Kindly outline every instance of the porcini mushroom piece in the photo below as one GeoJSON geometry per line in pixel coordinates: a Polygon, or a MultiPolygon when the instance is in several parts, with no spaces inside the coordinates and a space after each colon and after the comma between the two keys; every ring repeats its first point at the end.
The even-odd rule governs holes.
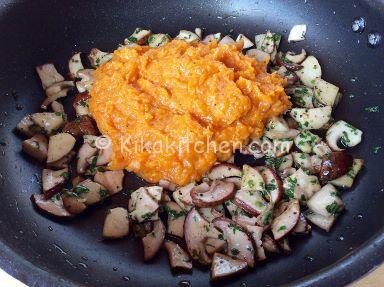
{"type": "Polygon", "coordinates": [[[155,257],[155,256],[158,252],[163,244],[165,236],[165,227],[162,221],[158,220],[153,223],[153,231],[141,239],[144,249],[144,261],[148,261],[155,257]]]}
{"type": "Polygon", "coordinates": [[[46,160],[47,158],[48,146],[48,142],[45,136],[41,134],[36,134],[31,138],[23,141],[22,144],[22,150],[27,154],[42,162],[46,160]]]}
{"type": "Polygon", "coordinates": [[[73,148],[75,144],[76,140],[73,136],[67,133],[60,133],[50,137],[49,140],[47,159],[47,163],[51,163],[56,161],[62,158],[66,155],[70,153],[70,152],[73,148]]]}
{"type": "Polygon", "coordinates": [[[128,211],[122,207],[119,207],[108,210],[107,214],[105,218],[103,230],[103,238],[114,239],[122,238],[129,235],[129,224],[128,211]]]}
{"type": "Polygon", "coordinates": [[[213,260],[211,268],[211,280],[214,281],[228,278],[236,275],[241,274],[247,271],[248,266],[246,261],[237,259],[233,259],[232,257],[222,254],[218,253],[214,253],[213,260]]]}

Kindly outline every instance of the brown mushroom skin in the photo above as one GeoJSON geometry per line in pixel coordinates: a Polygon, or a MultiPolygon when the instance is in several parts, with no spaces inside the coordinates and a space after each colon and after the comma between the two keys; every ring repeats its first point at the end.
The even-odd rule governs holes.
{"type": "Polygon", "coordinates": [[[83,115],[78,117],[74,120],[66,124],[63,129],[63,132],[68,133],[75,137],[77,139],[81,138],[84,135],[99,135],[99,132],[96,124],[94,120],[94,119],[87,115],[83,115]]]}
{"type": "Polygon", "coordinates": [[[319,178],[322,182],[326,182],[337,178],[347,173],[350,169],[353,163],[353,157],[350,155],[342,151],[338,152],[333,152],[322,157],[322,161],[320,169],[319,178]]]}
{"type": "Polygon", "coordinates": [[[88,101],[90,98],[91,97],[89,93],[87,92],[82,92],[84,93],[80,93],[75,96],[73,100],[73,106],[75,109],[77,105],[81,104],[81,102],[86,101],[88,101]]]}
{"type": "Polygon", "coordinates": [[[200,192],[196,187],[191,190],[190,194],[194,205],[198,207],[213,207],[222,204],[233,197],[235,190],[235,185],[230,182],[219,181],[215,181],[207,192],[200,192]]]}
{"type": "Polygon", "coordinates": [[[37,209],[44,213],[55,217],[64,218],[70,217],[73,215],[67,211],[62,204],[62,201],[58,203],[55,202],[49,199],[47,201],[42,194],[33,194],[30,199],[33,203],[37,209]]]}
{"type": "Polygon", "coordinates": [[[86,210],[87,206],[82,202],[80,198],[63,194],[62,197],[63,205],[68,212],[74,215],[80,214],[84,212],[86,210]]]}

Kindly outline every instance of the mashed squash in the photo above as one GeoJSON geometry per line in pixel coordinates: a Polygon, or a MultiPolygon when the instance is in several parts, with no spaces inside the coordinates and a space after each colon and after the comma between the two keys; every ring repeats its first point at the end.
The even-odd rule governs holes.
{"type": "Polygon", "coordinates": [[[96,78],[92,89],[89,105],[92,114],[102,134],[107,135],[111,138],[114,150],[110,169],[126,169],[153,183],[163,179],[182,185],[201,178],[212,166],[216,161],[226,161],[232,154],[233,149],[248,141],[250,136],[261,136],[266,122],[269,118],[280,114],[290,107],[290,102],[284,91],[284,80],[277,75],[266,73],[266,63],[259,63],[241,53],[241,45],[217,45],[216,41],[208,45],[174,40],[160,48],[150,48],[146,46],[138,46],[115,51],[112,60],[96,70],[96,78]]]}

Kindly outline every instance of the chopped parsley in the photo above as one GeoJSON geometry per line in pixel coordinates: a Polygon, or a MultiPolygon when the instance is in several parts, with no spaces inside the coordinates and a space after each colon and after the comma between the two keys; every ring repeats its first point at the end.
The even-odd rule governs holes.
{"type": "Polygon", "coordinates": [[[65,179],[63,180],[68,180],[69,178],[69,173],[68,172],[64,172],[59,175],[65,179]]]}
{"type": "Polygon", "coordinates": [[[128,36],[128,41],[132,43],[136,43],[137,42],[137,38],[136,37],[130,36],[129,38],[128,36]]]}
{"type": "Polygon", "coordinates": [[[288,228],[284,225],[283,225],[279,227],[277,231],[279,232],[284,231],[288,228]]]}
{"type": "Polygon", "coordinates": [[[380,150],[382,147],[380,146],[377,146],[373,147],[373,152],[374,154],[378,154],[380,150]]]}
{"type": "Polygon", "coordinates": [[[270,210],[269,211],[265,213],[263,220],[263,224],[266,226],[270,224],[272,218],[273,212],[274,211],[270,210]]]}
{"type": "Polygon", "coordinates": [[[367,107],[364,109],[366,112],[373,113],[378,113],[379,111],[379,106],[370,106],[372,107],[367,107]]]}
{"type": "Polygon", "coordinates": [[[329,205],[326,206],[326,211],[333,216],[336,217],[339,215],[342,210],[342,206],[338,205],[339,204],[335,201],[329,205]]]}
{"type": "Polygon", "coordinates": [[[90,192],[89,188],[84,185],[80,184],[76,186],[73,190],[73,192],[77,194],[78,195],[85,193],[86,193],[90,192]]]}
{"type": "Polygon", "coordinates": [[[229,223],[228,227],[231,228],[234,234],[237,232],[235,231],[242,231],[242,230],[238,225],[231,223],[229,223]]]}
{"type": "Polygon", "coordinates": [[[288,187],[287,187],[285,191],[285,195],[289,198],[294,198],[295,190],[297,183],[297,178],[288,177],[287,180],[288,187]]]}
{"type": "Polygon", "coordinates": [[[107,198],[109,196],[109,192],[108,191],[104,189],[100,189],[99,192],[100,198],[103,199],[107,198]]]}
{"type": "Polygon", "coordinates": [[[164,209],[167,213],[170,216],[176,219],[177,218],[178,218],[185,215],[184,211],[177,212],[177,211],[170,208],[169,206],[165,205],[164,204],[164,209]]]}

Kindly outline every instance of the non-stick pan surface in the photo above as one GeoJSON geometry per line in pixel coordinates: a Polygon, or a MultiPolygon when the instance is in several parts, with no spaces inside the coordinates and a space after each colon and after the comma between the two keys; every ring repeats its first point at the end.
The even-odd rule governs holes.
{"type": "MultiPolygon", "coordinates": [[[[77,285],[100,286],[178,286],[180,281],[187,280],[194,286],[205,286],[209,284],[209,272],[195,268],[192,274],[173,276],[169,271],[166,254],[162,252],[151,264],[142,263],[142,249],[139,242],[132,237],[107,243],[100,238],[106,208],[126,205],[127,195],[118,195],[105,204],[72,221],[53,221],[34,211],[29,198],[32,193],[39,193],[41,166],[20,153],[21,145],[20,139],[12,130],[24,114],[37,111],[43,97],[41,87],[34,70],[35,65],[51,61],[65,74],[68,56],[77,51],[88,51],[93,47],[112,51],[136,27],[148,27],[158,32],[167,32],[175,35],[179,29],[205,28],[205,32],[242,33],[251,36],[269,29],[284,34],[283,49],[287,49],[287,32],[295,24],[308,24],[307,39],[303,42],[289,45],[289,49],[305,48],[320,59],[325,79],[341,86],[344,96],[335,116],[349,121],[364,130],[364,142],[351,153],[366,160],[366,165],[353,191],[344,194],[347,209],[329,234],[314,228],[312,235],[293,240],[293,255],[273,257],[242,278],[227,281],[224,286],[278,286],[286,284],[292,286],[342,286],[360,276],[384,260],[383,249],[384,245],[383,226],[384,186],[383,167],[384,142],[383,138],[384,118],[381,113],[367,113],[365,107],[378,106],[383,109],[384,50],[382,45],[374,49],[367,47],[367,34],[372,31],[384,33],[384,4],[380,1],[287,0],[275,1],[234,0],[230,1],[197,1],[191,0],[157,1],[14,1],[2,0],[0,10],[0,197],[0,266],[31,286],[68,286],[77,285]],[[351,32],[352,19],[363,16],[368,24],[362,35],[351,32]],[[373,153],[376,146],[383,146],[377,153],[373,153]]],[[[141,182],[129,179],[128,186],[133,187],[141,182]]]]}

